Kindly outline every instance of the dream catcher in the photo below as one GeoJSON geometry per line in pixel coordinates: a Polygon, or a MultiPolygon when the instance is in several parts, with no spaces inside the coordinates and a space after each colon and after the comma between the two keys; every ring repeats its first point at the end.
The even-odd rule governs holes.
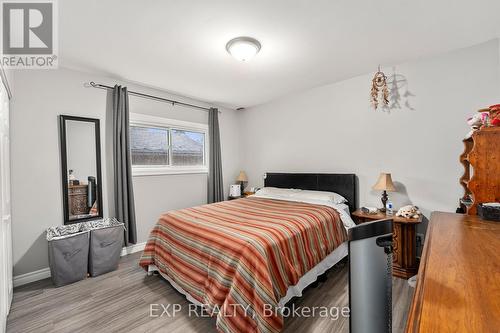
{"type": "Polygon", "coordinates": [[[371,95],[371,101],[374,108],[377,109],[379,105],[379,98],[381,94],[383,106],[388,106],[389,102],[389,91],[387,85],[387,78],[385,74],[381,71],[379,66],[378,71],[374,76],[372,80],[371,95]]]}

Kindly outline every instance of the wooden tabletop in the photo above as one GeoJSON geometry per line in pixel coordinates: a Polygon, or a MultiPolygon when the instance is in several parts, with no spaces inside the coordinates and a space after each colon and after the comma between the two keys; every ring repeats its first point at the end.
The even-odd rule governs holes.
{"type": "Polygon", "coordinates": [[[430,220],[419,270],[416,289],[410,310],[406,332],[498,332],[500,327],[500,222],[484,221],[477,216],[438,212],[433,212],[430,220]]]}
{"type": "Polygon", "coordinates": [[[385,219],[389,218],[393,219],[394,222],[403,223],[417,224],[421,222],[422,222],[422,215],[419,216],[419,218],[411,219],[396,216],[395,213],[392,215],[386,215],[386,213],[378,212],[375,214],[371,214],[365,213],[360,209],[357,210],[351,213],[352,215],[357,217],[362,218],[373,220],[385,219]]]}

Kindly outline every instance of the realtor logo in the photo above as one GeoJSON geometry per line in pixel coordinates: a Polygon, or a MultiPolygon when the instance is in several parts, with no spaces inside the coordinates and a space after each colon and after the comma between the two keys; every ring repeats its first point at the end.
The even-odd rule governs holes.
{"type": "Polygon", "coordinates": [[[7,68],[24,69],[57,68],[57,47],[56,4],[54,0],[38,1],[29,1],[31,2],[11,1],[1,1],[2,15],[2,57],[1,61],[3,66],[7,68]]]}

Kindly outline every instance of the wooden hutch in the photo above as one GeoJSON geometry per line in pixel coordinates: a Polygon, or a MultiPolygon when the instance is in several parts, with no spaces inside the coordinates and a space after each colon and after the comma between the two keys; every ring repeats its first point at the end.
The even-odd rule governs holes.
{"type": "Polygon", "coordinates": [[[471,138],[463,140],[465,148],[463,153],[460,156],[460,161],[464,167],[464,174],[460,179],[460,183],[464,189],[464,194],[460,201],[460,210],[469,215],[477,215],[477,205],[480,203],[500,201],[500,127],[484,127],[474,133],[471,138]]]}

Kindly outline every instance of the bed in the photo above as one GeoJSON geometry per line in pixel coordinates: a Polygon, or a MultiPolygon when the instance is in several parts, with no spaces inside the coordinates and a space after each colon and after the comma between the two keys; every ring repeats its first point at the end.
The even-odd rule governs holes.
{"type": "Polygon", "coordinates": [[[266,188],[294,189],[261,193],[245,198],[173,211],[163,214],[152,231],[139,264],[149,272],[157,271],[191,302],[204,307],[204,311],[216,317],[216,327],[221,332],[280,332],[284,323],[279,311],[291,298],[302,295],[302,291],[319,276],[347,255],[347,229],[353,225],[349,212],[356,208],[356,177],[352,174],[303,174],[267,173],[264,183],[266,188]],[[335,192],[346,199],[347,203],[323,201],[323,197],[304,196],[307,190],[335,192]]]}

